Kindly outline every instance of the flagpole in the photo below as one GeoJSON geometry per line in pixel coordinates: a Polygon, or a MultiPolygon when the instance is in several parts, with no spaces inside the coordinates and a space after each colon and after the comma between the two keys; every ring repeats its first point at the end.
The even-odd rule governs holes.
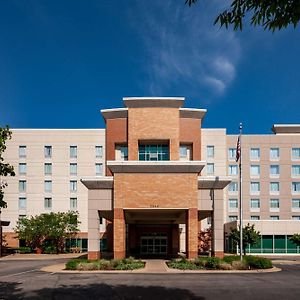
{"type": "Polygon", "coordinates": [[[240,236],[240,259],[242,262],[243,258],[243,227],[242,202],[242,123],[240,123],[239,128],[239,140],[240,146],[239,144],[240,149],[239,162],[239,216],[240,216],[239,220],[240,236]]]}

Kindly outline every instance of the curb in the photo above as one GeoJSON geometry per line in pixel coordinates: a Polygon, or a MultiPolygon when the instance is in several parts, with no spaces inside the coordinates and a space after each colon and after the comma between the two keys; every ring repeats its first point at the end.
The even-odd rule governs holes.
{"type": "Polygon", "coordinates": [[[270,269],[248,270],[184,270],[172,269],[168,268],[164,271],[160,271],[152,272],[147,271],[146,268],[142,269],[119,271],[121,270],[95,271],[85,271],[69,270],[65,270],[65,264],[57,264],[55,265],[47,266],[40,269],[41,271],[53,273],[76,274],[117,274],[130,273],[130,274],[134,273],[139,274],[164,274],[168,275],[173,274],[233,274],[260,273],[264,273],[279,272],[283,270],[279,268],[275,267],[270,269]]]}

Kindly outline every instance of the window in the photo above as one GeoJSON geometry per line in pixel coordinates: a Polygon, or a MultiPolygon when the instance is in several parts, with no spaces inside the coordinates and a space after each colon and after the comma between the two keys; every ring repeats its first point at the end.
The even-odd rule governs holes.
{"type": "Polygon", "coordinates": [[[269,219],[274,220],[279,220],[279,216],[275,215],[273,215],[269,217],[271,218],[269,219]]]}
{"type": "Polygon", "coordinates": [[[52,154],[52,146],[45,146],[44,149],[44,153],[46,158],[51,158],[52,154]]]}
{"type": "Polygon", "coordinates": [[[292,182],[292,193],[300,193],[300,182],[292,182]]]}
{"type": "Polygon", "coordinates": [[[250,208],[253,209],[259,209],[260,207],[260,200],[258,199],[251,199],[250,202],[250,208]]]}
{"type": "Polygon", "coordinates": [[[279,158],[279,148],[270,148],[270,159],[273,160],[278,160],[279,158]]]}
{"type": "Polygon", "coordinates": [[[102,175],[103,173],[102,163],[96,163],[95,165],[96,171],[96,175],[102,175]]]}
{"type": "Polygon", "coordinates": [[[20,145],[19,148],[19,158],[25,158],[26,156],[26,146],[22,145],[20,145]]]}
{"type": "Polygon", "coordinates": [[[300,199],[292,199],[292,209],[299,210],[300,208],[300,199]]]}
{"type": "Polygon", "coordinates": [[[270,176],[274,177],[278,177],[279,173],[280,173],[279,169],[279,165],[270,165],[270,176]]]}
{"type": "Polygon", "coordinates": [[[214,163],[207,163],[207,174],[210,175],[214,174],[214,163]]]}
{"type": "Polygon", "coordinates": [[[51,175],[52,173],[52,164],[50,163],[45,163],[44,166],[44,174],[47,175],[51,175]]]}
{"type": "Polygon", "coordinates": [[[52,207],[52,198],[44,198],[44,208],[47,209],[51,209],[52,207]]]}
{"type": "Polygon", "coordinates": [[[180,160],[192,160],[192,145],[180,145],[180,160]]]}
{"type": "Polygon", "coordinates": [[[26,198],[22,197],[20,197],[19,200],[19,210],[27,209],[26,208],[26,198]]]}
{"type": "Polygon", "coordinates": [[[70,158],[77,158],[77,146],[70,146],[70,158]]]}
{"type": "Polygon", "coordinates": [[[77,198],[70,198],[70,210],[77,210],[77,198]]]}
{"type": "Polygon", "coordinates": [[[44,181],[44,188],[45,192],[52,192],[52,181],[46,180],[48,181],[44,181]]]}
{"type": "Polygon", "coordinates": [[[258,182],[251,182],[250,185],[250,189],[251,193],[259,193],[260,191],[260,183],[258,182]]]}
{"type": "Polygon", "coordinates": [[[254,160],[256,160],[260,159],[260,149],[258,148],[251,148],[250,151],[250,158],[254,160]]]}
{"type": "Polygon", "coordinates": [[[77,190],[77,181],[70,181],[70,191],[72,192],[76,192],[77,190]]]}
{"type": "Polygon", "coordinates": [[[279,199],[270,199],[270,210],[279,210],[280,205],[279,204],[279,199]]]}
{"type": "Polygon", "coordinates": [[[300,165],[292,165],[292,176],[300,176],[300,165]]]}
{"type": "Polygon", "coordinates": [[[213,158],[214,156],[214,146],[210,145],[208,146],[207,147],[207,158],[213,158]]]}
{"type": "Polygon", "coordinates": [[[103,147],[101,146],[95,146],[95,152],[96,158],[102,158],[103,154],[103,147]]]}
{"type": "Polygon", "coordinates": [[[26,192],[26,181],[24,180],[20,180],[19,183],[19,192],[26,192]]]}
{"type": "Polygon", "coordinates": [[[26,163],[19,163],[19,175],[23,175],[26,174],[26,163]]]}
{"type": "Polygon", "coordinates": [[[238,175],[238,166],[236,165],[229,165],[228,170],[228,175],[238,175]]]}
{"type": "Polygon", "coordinates": [[[231,193],[236,192],[238,191],[238,183],[236,182],[231,182],[228,186],[228,190],[230,193],[233,192],[231,193]]]}
{"type": "Polygon", "coordinates": [[[164,145],[160,144],[162,145],[139,145],[139,160],[142,161],[162,161],[169,160],[169,147],[168,145],[164,145]]]}
{"type": "Polygon", "coordinates": [[[70,166],[70,175],[77,175],[77,163],[71,163],[70,166]]]}
{"type": "Polygon", "coordinates": [[[124,145],[117,145],[115,151],[115,158],[116,160],[127,161],[128,159],[128,147],[124,145]]]}
{"type": "Polygon", "coordinates": [[[300,148],[292,148],[292,159],[300,159],[300,148]]]}
{"type": "Polygon", "coordinates": [[[279,191],[279,182],[270,182],[270,193],[278,193],[279,191]]]}
{"type": "Polygon", "coordinates": [[[251,165],[250,168],[250,174],[253,176],[259,176],[260,174],[260,166],[258,165],[251,165]]]}
{"type": "Polygon", "coordinates": [[[260,220],[260,217],[258,216],[251,216],[250,219],[253,220],[260,220]]]}
{"type": "Polygon", "coordinates": [[[236,158],[236,148],[229,148],[228,153],[229,160],[235,160],[236,158]]]}
{"type": "Polygon", "coordinates": [[[229,199],[228,204],[229,211],[236,211],[238,208],[238,200],[236,199],[229,199]]]}
{"type": "Polygon", "coordinates": [[[233,221],[237,221],[238,220],[238,216],[232,215],[229,216],[229,221],[232,222],[233,221]]]}
{"type": "Polygon", "coordinates": [[[292,220],[296,220],[300,221],[300,216],[292,216],[292,220]]]}

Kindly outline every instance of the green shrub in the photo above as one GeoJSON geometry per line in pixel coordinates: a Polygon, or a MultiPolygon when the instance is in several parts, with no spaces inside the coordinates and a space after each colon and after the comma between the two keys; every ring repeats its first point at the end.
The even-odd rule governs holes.
{"type": "Polygon", "coordinates": [[[19,253],[24,254],[32,253],[32,249],[29,247],[19,247],[19,253]]]}
{"type": "Polygon", "coordinates": [[[229,256],[224,256],[223,261],[227,263],[231,263],[230,264],[234,261],[236,261],[240,260],[240,256],[238,255],[231,255],[229,256]]]}
{"type": "Polygon", "coordinates": [[[192,261],[190,261],[184,258],[181,259],[174,259],[170,262],[168,264],[169,267],[172,268],[183,270],[195,270],[200,268],[192,261]]]}
{"type": "Polygon", "coordinates": [[[66,269],[69,270],[75,270],[77,269],[77,265],[81,262],[79,260],[73,259],[71,260],[69,260],[66,264],[66,269]]]}
{"type": "Polygon", "coordinates": [[[272,268],[272,264],[271,260],[266,258],[254,256],[244,256],[244,260],[248,267],[252,269],[265,269],[272,268]]]}
{"type": "Polygon", "coordinates": [[[45,246],[43,249],[43,252],[46,254],[56,254],[57,252],[56,248],[52,245],[47,245],[49,246],[45,246]]]}
{"type": "Polygon", "coordinates": [[[221,262],[220,258],[216,257],[208,257],[206,260],[205,267],[208,269],[218,269],[220,268],[220,264],[221,262]]]}

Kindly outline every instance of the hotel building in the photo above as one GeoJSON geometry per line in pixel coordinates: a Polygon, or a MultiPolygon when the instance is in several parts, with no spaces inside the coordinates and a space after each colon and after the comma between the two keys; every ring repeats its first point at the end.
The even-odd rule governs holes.
{"type": "MultiPolygon", "coordinates": [[[[198,256],[198,233],[202,228],[213,226],[212,255],[223,256],[224,251],[230,248],[228,233],[231,227],[235,227],[238,216],[238,166],[235,160],[237,135],[226,135],[226,129],[206,129],[201,127],[207,110],[183,108],[184,98],[175,97],[143,98],[123,98],[124,108],[101,110],[106,125],[106,129],[12,129],[12,138],[7,144],[5,160],[15,166],[16,176],[7,178],[8,186],[5,190],[5,199],[9,206],[2,210],[2,220],[10,221],[10,226],[3,228],[8,244],[17,248],[19,242],[14,236],[13,230],[19,218],[51,211],[78,210],[80,217],[80,231],[77,238],[67,242],[67,247],[75,246],[87,250],[89,259],[98,259],[103,251],[111,253],[117,259],[127,255],[142,256],[176,256],[178,252],[185,252],[189,259],[198,256]]],[[[288,236],[300,232],[300,125],[273,125],[273,135],[243,135],[242,142],[243,183],[242,187],[244,223],[253,222],[262,235],[260,244],[247,252],[264,253],[297,253],[298,249],[288,241],[288,236]]]]}

